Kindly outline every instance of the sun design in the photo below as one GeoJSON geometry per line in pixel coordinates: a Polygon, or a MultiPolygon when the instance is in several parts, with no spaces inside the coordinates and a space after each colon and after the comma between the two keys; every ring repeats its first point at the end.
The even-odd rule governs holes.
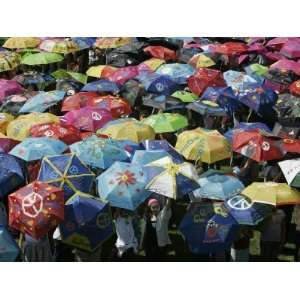
{"type": "Polygon", "coordinates": [[[136,174],[129,172],[131,171],[126,170],[126,171],[122,173],[120,172],[117,173],[117,177],[118,176],[116,179],[119,185],[121,184],[125,184],[126,186],[133,185],[136,183],[136,178],[133,176],[136,174]]]}

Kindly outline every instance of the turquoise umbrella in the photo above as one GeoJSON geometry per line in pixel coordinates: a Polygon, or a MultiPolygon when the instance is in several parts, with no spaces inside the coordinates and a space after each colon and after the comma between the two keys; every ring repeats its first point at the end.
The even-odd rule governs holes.
{"type": "Polygon", "coordinates": [[[172,157],[169,153],[164,150],[136,150],[134,154],[131,162],[134,164],[145,165],[166,156],[172,157]]]}

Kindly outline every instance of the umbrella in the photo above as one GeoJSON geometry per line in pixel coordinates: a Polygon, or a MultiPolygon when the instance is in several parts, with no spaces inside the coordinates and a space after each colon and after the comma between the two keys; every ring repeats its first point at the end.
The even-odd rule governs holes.
{"type": "Polygon", "coordinates": [[[253,202],[248,198],[242,195],[237,195],[224,202],[225,207],[226,207],[233,218],[241,225],[256,225],[263,221],[266,218],[272,214],[272,206],[267,204],[253,202]]]}
{"type": "Polygon", "coordinates": [[[177,108],[178,110],[178,107],[182,108],[185,106],[181,104],[180,100],[170,96],[160,95],[155,94],[151,93],[147,93],[146,95],[142,96],[143,105],[146,106],[159,109],[160,110],[166,111],[168,109],[177,108]]]}
{"type": "Polygon", "coordinates": [[[25,55],[23,57],[21,61],[21,64],[29,65],[33,66],[34,65],[41,65],[55,63],[62,61],[65,58],[61,55],[56,53],[40,52],[41,53],[36,53],[25,55]]]}
{"type": "Polygon", "coordinates": [[[286,139],[293,139],[297,138],[300,131],[300,128],[296,125],[298,124],[292,124],[295,126],[287,126],[283,125],[280,123],[276,122],[273,128],[272,133],[277,136],[286,139]]]}
{"type": "Polygon", "coordinates": [[[105,78],[116,83],[117,84],[123,85],[124,84],[131,79],[132,79],[138,75],[138,67],[136,66],[129,66],[125,67],[119,68],[113,72],[112,72],[105,78]]]}
{"type": "Polygon", "coordinates": [[[215,62],[208,56],[204,54],[200,53],[196,54],[188,61],[188,64],[192,65],[195,68],[207,68],[215,65],[215,62]]]}
{"type": "Polygon", "coordinates": [[[58,90],[53,90],[55,91],[45,92],[41,91],[36,95],[31,98],[30,97],[22,107],[19,112],[20,113],[38,112],[41,113],[45,111],[52,106],[56,105],[59,102],[64,98],[66,92],[58,90]]]}
{"type": "Polygon", "coordinates": [[[296,40],[298,41],[289,41],[285,42],[283,46],[280,50],[280,53],[284,55],[286,57],[290,59],[293,59],[300,58],[300,40],[296,40]]]}
{"type": "Polygon", "coordinates": [[[168,143],[168,141],[164,140],[146,140],[142,142],[142,144],[146,150],[162,150],[168,153],[169,155],[175,163],[182,163],[184,162],[183,158],[176,150],[173,146],[168,143]]]}
{"type": "Polygon", "coordinates": [[[109,202],[111,206],[130,210],[134,210],[150,196],[151,192],[146,191],[145,187],[149,180],[145,171],[141,166],[127,163],[123,162],[115,162],[113,165],[99,176],[97,178],[98,192],[101,198],[105,199],[109,202]]]}
{"type": "Polygon", "coordinates": [[[50,155],[57,155],[62,153],[67,149],[67,145],[61,141],[46,137],[34,137],[32,138],[27,138],[13,148],[9,153],[26,161],[32,161],[41,159],[45,156],[50,155]]]}
{"type": "Polygon", "coordinates": [[[144,145],[143,147],[142,143],[136,143],[132,141],[128,140],[115,140],[109,139],[112,141],[116,142],[119,146],[120,147],[124,149],[130,161],[132,159],[135,152],[135,151],[140,150],[144,150],[144,145]]]}
{"type": "Polygon", "coordinates": [[[241,90],[245,89],[254,84],[257,84],[257,82],[254,78],[249,76],[242,72],[239,72],[234,70],[230,70],[223,73],[224,78],[228,86],[230,86],[234,89],[237,90],[241,90]]]}
{"type": "Polygon", "coordinates": [[[156,72],[158,74],[167,76],[171,78],[171,80],[172,80],[178,84],[185,84],[187,83],[187,79],[195,73],[195,69],[191,66],[187,64],[184,64],[175,63],[171,64],[164,64],[157,69],[156,72]]]}
{"type": "Polygon", "coordinates": [[[133,38],[131,37],[104,37],[102,38],[97,38],[95,42],[94,46],[101,49],[105,49],[116,48],[129,44],[133,41],[133,38]]]}
{"type": "Polygon", "coordinates": [[[278,138],[271,134],[258,129],[251,129],[251,130],[240,132],[234,133],[233,137],[232,148],[233,151],[241,154],[254,160],[258,162],[272,160],[281,159],[285,153],[278,138]]]}
{"type": "Polygon", "coordinates": [[[218,89],[217,93],[216,100],[220,107],[222,107],[228,115],[232,116],[234,112],[238,110],[241,106],[236,95],[231,87],[224,87],[226,88],[222,88],[218,89]]]}
{"type": "Polygon", "coordinates": [[[70,148],[71,152],[75,154],[87,165],[95,168],[106,169],[110,167],[114,162],[119,161],[124,161],[128,160],[128,155],[126,151],[115,141],[108,139],[99,138],[95,136],[92,136],[84,140],[71,145],[70,148]]]}
{"type": "Polygon", "coordinates": [[[93,66],[88,69],[86,73],[88,76],[98,78],[106,78],[110,75],[117,70],[117,69],[118,68],[107,65],[99,65],[97,66],[93,66]]]}
{"type": "Polygon", "coordinates": [[[270,70],[271,70],[290,71],[294,73],[299,76],[300,74],[300,65],[299,63],[292,60],[285,59],[281,59],[277,61],[270,66],[270,70]]]}
{"type": "Polygon", "coordinates": [[[199,203],[192,203],[180,224],[180,231],[183,235],[188,245],[191,252],[196,254],[207,253],[214,253],[229,250],[237,235],[239,226],[222,203],[206,202],[201,202],[199,203]]]}
{"type": "Polygon", "coordinates": [[[67,97],[63,100],[62,107],[61,111],[71,111],[79,109],[84,107],[88,105],[87,104],[88,100],[99,97],[98,93],[92,92],[79,92],[75,94],[67,97]]]}
{"type": "Polygon", "coordinates": [[[79,46],[75,42],[70,39],[45,39],[40,43],[39,48],[44,51],[48,52],[64,54],[73,53],[80,50],[79,46]]]}
{"type": "Polygon", "coordinates": [[[300,154],[300,141],[299,139],[295,139],[285,138],[280,141],[282,142],[281,146],[283,150],[284,151],[290,153],[296,153],[300,154]]]}
{"type": "Polygon", "coordinates": [[[66,144],[72,144],[81,140],[80,133],[80,131],[76,128],[71,125],[60,124],[56,123],[49,123],[47,124],[41,124],[33,125],[30,130],[30,133],[32,137],[45,137],[60,140],[66,144]]]}
{"type": "Polygon", "coordinates": [[[92,252],[113,234],[113,224],[109,204],[101,199],[85,193],[77,192],[67,201],[65,208],[65,221],[59,225],[62,241],[71,246],[87,251],[92,252]]]}
{"type": "Polygon", "coordinates": [[[143,166],[161,158],[162,158],[166,156],[173,158],[172,157],[169,153],[164,150],[136,150],[132,158],[131,163],[133,164],[137,164],[143,166]]]}
{"type": "Polygon", "coordinates": [[[287,184],[283,183],[269,182],[254,182],[247,187],[242,191],[242,195],[243,195],[249,198],[254,202],[269,204],[274,206],[283,205],[289,205],[300,204],[300,193],[295,189],[290,188],[287,184]]]}
{"type": "Polygon", "coordinates": [[[6,228],[6,227],[1,224],[0,225],[0,262],[11,262],[15,261],[18,256],[20,252],[20,249],[15,241],[6,228]]]}
{"type": "Polygon", "coordinates": [[[104,127],[97,132],[97,133],[108,136],[108,137],[119,140],[130,140],[138,143],[144,140],[150,139],[151,140],[155,138],[155,133],[151,126],[142,123],[132,118],[126,118],[124,119],[120,119],[115,121],[111,121],[107,123],[104,127]]]}
{"type": "Polygon", "coordinates": [[[26,88],[27,87],[33,86],[37,88],[39,90],[43,90],[50,85],[55,83],[55,78],[47,74],[41,73],[35,71],[31,71],[29,72],[25,72],[21,74],[14,77],[15,82],[16,81],[26,88]]]}
{"type": "Polygon", "coordinates": [[[152,56],[152,57],[161,59],[166,60],[175,60],[176,58],[176,53],[175,51],[162,46],[149,46],[144,48],[144,51],[152,56]]]}
{"type": "Polygon", "coordinates": [[[0,113],[0,133],[5,134],[6,134],[6,130],[9,123],[14,120],[14,116],[10,115],[12,114],[4,113],[0,113]]]}
{"type": "Polygon", "coordinates": [[[179,99],[183,102],[186,103],[194,102],[197,98],[198,100],[198,96],[190,92],[185,91],[181,90],[183,91],[178,91],[174,92],[171,96],[179,99]]]}
{"type": "Polygon", "coordinates": [[[152,58],[145,61],[144,61],[138,65],[139,72],[147,71],[150,72],[152,71],[153,72],[157,70],[158,68],[164,64],[165,64],[165,60],[156,58],[152,58]]]}
{"type": "Polygon", "coordinates": [[[290,94],[280,94],[278,98],[278,100],[274,108],[275,108],[281,118],[295,118],[300,117],[300,98],[294,96],[290,94]]]}
{"type": "Polygon", "coordinates": [[[21,186],[25,183],[24,166],[18,158],[8,154],[0,152],[0,198],[3,198],[13,191],[17,188],[21,186]]]}
{"type": "Polygon", "coordinates": [[[180,114],[176,113],[160,113],[158,114],[152,115],[146,118],[141,121],[142,124],[146,124],[150,126],[154,129],[155,133],[158,133],[173,132],[186,127],[188,126],[188,121],[186,117],[180,114]]]}
{"type": "Polygon", "coordinates": [[[139,83],[139,81],[131,79],[122,86],[121,95],[132,107],[134,106],[136,102],[144,91],[143,85],[139,83]]]}
{"type": "Polygon", "coordinates": [[[27,138],[30,134],[30,129],[33,125],[42,124],[48,123],[51,122],[59,123],[59,118],[56,116],[52,114],[48,113],[33,113],[17,117],[16,119],[9,123],[8,127],[7,128],[7,135],[8,137],[16,140],[21,141],[27,138]]]}
{"type": "Polygon", "coordinates": [[[221,54],[230,55],[230,56],[240,54],[247,51],[248,50],[248,46],[246,44],[239,42],[225,42],[227,43],[219,44],[215,44],[209,45],[210,51],[210,52],[215,53],[221,54]]]}
{"type": "Polygon", "coordinates": [[[246,67],[245,66],[245,70],[246,74],[250,76],[256,80],[257,82],[262,83],[264,79],[264,75],[267,74],[268,70],[268,67],[257,63],[255,63],[250,65],[246,67]]]}
{"type": "Polygon", "coordinates": [[[300,80],[296,80],[298,81],[294,81],[289,87],[290,93],[296,95],[296,96],[300,96],[300,80]]]}
{"type": "Polygon", "coordinates": [[[42,161],[40,171],[38,176],[38,180],[49,183],[49,184],[60,187],[64,190],[64,194],[65,200],[72,196],[75,192],[80,191],[86,193],[90,193],[91,189],[95,176],[88,168],[76,155],[72,154],[62,154],[64,155],[52,156],[44,157],[42,161]]]}
{"type": "Polygon", "coordinates": [[[285,160],[278,163],[278,164],[280,167],[284,176],[285,176],[287,183],[291,186],[298,188],[300,187],[300,159],[293,159],[289,160],[285,160]]]}
{"type": "Polygon", "coordinates": [[[191,192],[200,186],[197,184],[198,177],[197,172],[193,165],[189,163],[185,162],[178,164],[174,163],[172,159],[168,156],[162,158],[152,162],[146,165],[149,176],[151,179],[149,183],[147,184],[146,189],[156,193],[173,199],[177,199],[191,192]]]}
{"type": "Polygon", "coordinates": [[[21,94],[19,93],[23,92],[23,88],[16,81],[12,80],[10,80],[0,79],[0,104],[5,98],[5,97],[16,94],[21,94]]]}
{"type": "Polygon", "coordinates": [[[204,198],[216,200],[226,200],[236,195],[241,192],[244,188],[244,186],[240,180],[233,176],[218,174],[214,174],[206,177],[204,172],[198,181],[200,188],[194,191],[193,192],[194,197],[199,198],[204,198]]]}
{"type": "Polygon", "coordinates": [[[108,80],[105,79],[101,79],[97,81],[94,81],[85,85],[81,90],[81,91],[86,92],[110,93],[115,94],[119,93],[120,90],[118,86],[115,82],[108,80]]]}
{"type": "Polygon", "coordinates": [[[0,73],[3,72],[15,69],[20,63],[20,57],[17,53],[8,51],[1,51],[0,54],[0,73]]]}
{"type": "MultiPolygon", "coordinates": [[[[82,84],[86,84],[87,82],[87,75],[81,73],[70,71],[68,71],[63,69],[59,69],[51,73],[52,76],[58,80],[61,79],[69,79],[74,80],[82,84]]],[[[51,54],[53,53],[48,53],[51,54]]]]}
{"type": "Polygon", "coordinates": [[[221,160],[226,159],[231,157],[231,148],[230,144],[218,131],[214,130],[210,130],[199,128],[195,129],[186,131],[178,135],[177,143],[175,147],[178,152],[183,155],[186,159],[190,160],[201,161],[209,164],[214,163],[221,160]]]}
{"type": "Polygon", "coordinates": [[[208,100],[199,100],[197,101],[196,101],[187,105],[187,109],[192,110],[202,115],[207,116],[209,115],[214,116],[227,116],[227,115],[224,109],[219,106],[216,102],[208,100]]]}
{"type": "Polygon", "coordinates": [[[0,152],[4,152],[7,153],[19,143],[19,141],[12,139],[8,138],[7,136],[0,133],[0,152]]]}
{"type": "Polygon", "coordinates": [[[62,119],[66,124],[71,125],[79,129],[80,130],[95,132],[106,124],[113,119],[111,115],[107,110],[98,108],[90,107],[85,107],[83,108],[79,108],[81,109],[71,111],[65,114],[62,119]]]}
{"type": "Polygon", "coordinates": [[[9,195],[9,226],[17,230],[27,234],[36,239],[38,239],[42,237],[57,226],[60,223],[64,220],[64,198],[62,189],[53,186],[49,184],[38,181],[35,181],[25,186],[13,193],[9,195]]]}
{"type": "Polygon", "coordinates": [[[72,37],[72,39],[75,43],[79,45],[80,49],[87,49],[93,47],[93,46],[96,41],[96,37],[72,37]]]}
{"type": "Polygon", "coordinates": [[[3,46],[3,47],[11,49],[32,48],[34,48],[39,45],[40,41],[40,39],[39,38],[29,37],[11,37],[7,39],[3,46]]]}

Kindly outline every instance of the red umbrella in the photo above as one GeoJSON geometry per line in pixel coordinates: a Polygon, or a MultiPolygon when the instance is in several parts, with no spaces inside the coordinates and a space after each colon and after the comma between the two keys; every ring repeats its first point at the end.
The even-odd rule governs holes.
{"type": "Polygon", "coordinates": [[[162,46],[149,46],[145,48],[144,47],[144,52],[145,52],[156,58],[167,60],[176,60],[176,53],[175,51],[162,46]]]}
{"type": "Polygon", "coordinates": [[[252,159],[258,162],[272,160],[281,159],[286,154],[282,147],[281,139],[258,129],[245,131],[234,133],[233,138],[233,143],[232,150],[243,155],[252,159]]]}
{"type": "Polygon", "coordinates": [[[126,102],[123,98],[109,95],[105,96],[103,96],[95,98],[90,99],[87,103],[89,107],[90,106],[105,109],[109,111],[112,115],[114,118],[118,118],[122,116],[127,116],[131,114],[132,112],[130,105],[126,102]]]}
{"type": "Polygon", "coordinates": [[[120,68],[115,71],[108,76],[107,77],[109,80],[121,85],[125,84],[126,82],[135,77],[139,74],[138,67],[136,66],[128,66],[126,67],[120,68]]]}
{"type": "Polygon", "coordinates": [[[289,85],[273,81],[266,79],[264,81],[263,87],[272,89],[273,90],[279,93],[283,93],[288,91],[289,87],[289,85]]]}
{"type": "Polygon", "coordinates": [[[88,100],[95,98],[99,96],[96,92],[79,92],[74,95],[67,97],[63,100],[62,107],[61,111],[71,111],[75,109],[79,109],[86,106],[88,104],[86,104],[88,100]]]}
{"type": "Polygon", "coordinates": [[[244,43],[238,42],[228,42],[221,44],[211,45],[210,48],[213,52],[221,54],[230,55],[235,55],[243,53],[247,51],[248,50],[248,46],[244,43]]]}
{"type": "Polygon", "coordinates": [[[0,133],[0,153],[1,151],[1,150],[6,153],[7,153],[15,147],[20,141],[19,141],[9,138],[6,136],[0,133]]]}
{"type": "Polygon", "coordinates": [[[30,130],[31,136],[36,137],[47,137],[56,139],[60,140],[69,145],[70,144],[74,143],[81,140],[80,132],[78,129],[71,125],[54,123],[48,123],[46,124],[39,124],[32,126],[30,130]]]}
{"type": "Polygon", "coordinates": [[[287,57],[292,59],[299,58],[300,56],[300,40],[298,41],[289,41],[284,44],[280,51],[280,53],[287,57]]]}
{"type": "Polygon", "coordinates": [[[289,89],[291,94],[293,94],[297,96],[300,96],[300,80],[296,80],[298,81],[294,81],[290,86],[289,89]]]}
{"type": "Polygon", "coordinates": [[[285,151],[291,153],[299,153],[300,155],[300,140],[298,139],[283,139],[282,142],[282,146],[285,151]]]}
{"type": "Polygon", "coordinates": [[[64,194],[62,189],[53,186],[49,184],[38,181],[35,181],[30,184],[23,187],[14,193],[10,194],[8,198],[9,200],[9,226],[13,228],[29,235],[36,239],[41,238],[51,230],[57,227],[64,219],[64,194]]]}
{"type": "Polygon", "coordinates": [[[201,95],[207,87],[225,87],[226,83],[221,72],[217,70],[205,68],[199,68],[196,73],[192,76],[188,78],[188,84],[189,88],[193,93],[197,95],[201,95]]]}

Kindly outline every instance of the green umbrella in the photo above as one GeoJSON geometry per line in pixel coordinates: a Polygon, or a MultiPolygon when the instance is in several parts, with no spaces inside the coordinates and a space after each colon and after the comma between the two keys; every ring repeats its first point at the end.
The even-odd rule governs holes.
{"type": "Polygon", "coordinates": [[[193,102],[200,97],[198,97],[198,96],[190,92],[184,91],[178,91],[174,92],[171,96],[179,99],[183,102],[185,103],[189,103],[193,102]]]}
{"type": "Polygon", "coordinates": [[[249,67],[252,72],[260,76],[261,76],[265,75],[268,71],[268,67],[261,65],[257,63],[250,65],[249,67]]]}
{"type": "Polygon", "coordinates": [[[79,82],[83,84],[86,84],[87,82],[87,78],[88,76],[84,74],[70,71],[68,71],[61,69],[59,69],[50,74],[55,78],[58,79],[67,79],[72,78],[79,82]]]}
{"type": "Polygon", "coordinates": [[[21,62],[22,64],[29,65],[38,65],[54,63],[62,61],[64,58],[62,55],[54,53],[40,52],[42,53],[25,54],[22,59],[21,62]]]}
{"type": "Polygon", "coordinates": [[[155,133],[158,133],[173,132],[188,126],[188,121],[186,117],[181,115],[177,113],[160,113],[158,114],[149,116],[142,121],[143,124],[145,124],[149,125],[154,129],[155,133]]]}

